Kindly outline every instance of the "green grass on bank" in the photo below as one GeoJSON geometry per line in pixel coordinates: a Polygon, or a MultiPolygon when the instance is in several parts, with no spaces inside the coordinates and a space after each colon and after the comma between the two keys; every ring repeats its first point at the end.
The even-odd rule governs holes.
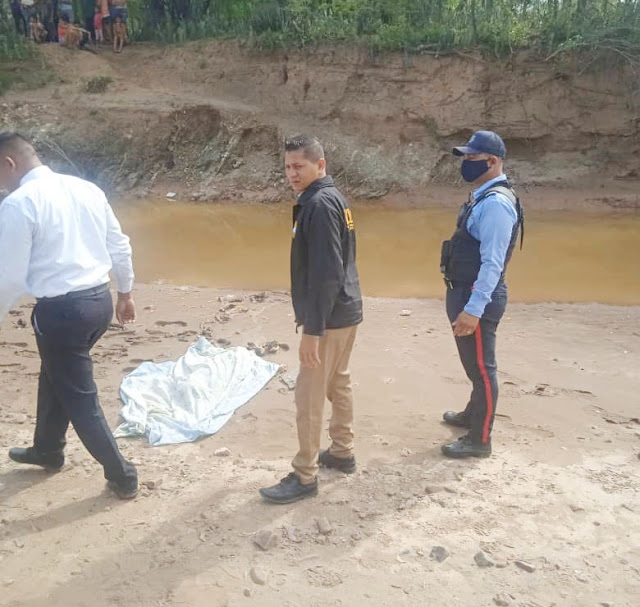
{"type": "Polygon", "coordinates": [[[622,59],[637,58],[640,45],[640,0],[130,0],[132,33],[139,39],[170,43],[216,37],[244,37],[261,48],[302,47],[330,43],[362,43],[374,52],[387,50],[438,54],[454,50],[479,50],[488,55],[498,56],[522,49],[532,49],[545,56],[566,50],[599,48],[608,49],[622,59]]]}
{"type": "Polygon", "coordinates": [[[50,75],[44,63],[42,56],[38,53],[36,48],[23,37],[17,34],[7,3],[3,3],[0,7],[0,97],[14,86],[21,86],[27,88],[38,88],[45,85],[50,79],[50,75]]]}
{"type": "MultiPolygon", "coordinates": [[[[131,39],[169,44],[214,38],[234,38],[246,41],[255,48],[312,48],[317,45],[349,43],[365,46],[372,53],[391,51],[439,55],[459,51],[478,51],[487,56],[503,56],[519,50],[529,49],[546,58],[556,57],[567,51],[582,51],[590,62],[605,57],[605,67],[619,61],[631,65],[640,78],[640,0],[129,0],[131,39]]],[[[22,78],[22,71],[15,66],[33,63],[36,49],[16,34],[7,1],[0,3],[0,94],[22,78]]]]}

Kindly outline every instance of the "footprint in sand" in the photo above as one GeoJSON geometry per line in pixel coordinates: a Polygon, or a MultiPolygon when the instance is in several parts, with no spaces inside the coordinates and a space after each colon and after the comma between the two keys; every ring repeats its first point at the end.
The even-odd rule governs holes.
{"type": "Polygon", "coordinates": [[[35,351],[27,350],[19,350],[15,352],[15,355],[22,357],[29,358],[39,358],[39,353],[35,351]]]}
{"type": "Polygon", "coordinates": [[[4,346],[15,347],[24,348],[28,347],[28,344],[24,342],[10,342],[2,341],[1,343],[0,341],[0,346],[4,346]]]}
{"type": "Polygon", "coordinates": [[[111,338],[124,336],[131,335],[135,335],[137,331],[133,330],[118,330],[114,332],[104,336],[104,339],[109,339],[111,338]]]}
{"type": "Polygon", "coordinates": [[[146,333],[150,335],[156,336],[167,337],[173,337],[171,334],[164,331],[152,329],[145,329],[146,333]]]}
{"type": "Polygon", "coordinates": [[[19,372],[26,370],[26,366],[22,364],[18,363],[10,363],[6,364],[0,364],[0,373],[5,374],[18,371],[19,372]]]}
{"type": "Polygon", "coordinates": [[[200,334],[196,331],[190,330],[176,334],[178,338],[182,338],[191,337],[199,335],[200,334]]]}
{"type": "Polygon", "coordinates": [[[168,321],[160,320],[155,323],[155,325],[162,327],[173,325],[182,326],[180,327],[185,327],[187,326],[187,322],[179,320],[177,321],[168,321]]]}

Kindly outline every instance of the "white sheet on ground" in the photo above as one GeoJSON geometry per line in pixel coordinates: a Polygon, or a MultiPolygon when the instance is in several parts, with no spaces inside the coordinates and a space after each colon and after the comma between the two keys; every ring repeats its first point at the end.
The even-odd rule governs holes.
{"type": "Polygon", "coordinates": [[[124,404],[121,413],[124,422],[115,431],[116,438],[147,435],[150,445],[161,445],[194,441],[202,436],[215,434],[230,418],[236,409],[245,404],[259,392],[276,374],[279,368],[277,364],[262,360],[253,352],[241,347],[222,349],[213,346],[202,336],[177,362],[152,363],[145,362],[123,379],[120,389],[120,396],[124,404]]]}

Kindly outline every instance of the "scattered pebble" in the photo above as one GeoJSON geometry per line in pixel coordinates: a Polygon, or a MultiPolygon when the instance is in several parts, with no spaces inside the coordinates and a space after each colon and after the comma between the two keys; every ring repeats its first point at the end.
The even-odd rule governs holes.
{"type": "Polygon", "coordinates": [[[515,565],[521,569],[527,572],[532,573],[536,571],[536,567],[532,564],[525,561],[520,560],[516,560],[518,561],[515,561],[515,565]]]}
{"type": "Polygon", "coordinates": [[[425,488],[425,494],[430,495],[430,494],[434,494],[442,491],[443,489],[441,486],[437,485],[427,485],[425,488]]]}
{"type": "Polygon", "coordinates": [[[276,341],[271,341],[264,345],[263,349],[264,349],[265,353],[269,354],[273,354],[277,353],[280,349],[280,344],[276,341]]]}
{"type": "Polygon", "coordinates": [[[495,604],[499,607],[508,607],[511,605],[511,601],[509,596],[503,593],[496,595],[493,600],[495,604]]]}
{"type": "Polygon", "coordinates": [[[407,309],[400,311],[400,316],[403,317],[410,317],[412,314],[411,310],[405,310],[407,309]]]}
{"type": "Polygon", "coordinates": [[[280,377],[280,381],[287,387],[289,391],[293,391],[295,388],[297,383],[295,378],[289,375],[284,375],[280,377]]]}
{"type": "Polygon", "coordinates": [[[439,546],[434,546],[431,551],[430,556],[431,559],[435,560],[440,563],[447,559],[450,555],[446,548],[439,546]]]}
{"type": "Polygon", "coordinates": [[[245,597],[250,598],[252,595],[252,593],[251,589],[247,588],[245,588],[243,593],[245,597]]]}
{"type": "Polygon", "coordinates": [[[258,585],[265,585],[268,580],[268,572],[264,568],[260,567],[255,567],[250,570],[250,576],[253,582],[258,585]]]}
{"type": "Polygon", "coordinates": [[[277,536],[268,529],[263,529],[256,534],[253,539],[254,544],[264,551],[266,551],[276,546],[277,544],[277,536]]]}
{"type": "Polygon", "coordinates": [[[473,557],[478,567],[484,568],[487,567],[494,567],[494,562],[488,558],[484,552],[480,551],[473,557]]]}
{"type": "Polygon", "coordinates": [[[173,192],[169,192],[166,194],[166,198],[170,199],[174,199],[177,197],[177,193],[173,192]]]}
{"type": "Polygon", "coordinates": [[[287,536],[289,540],[295,543],[299,543],[302,541],[301,540],[298,535],[298,531],[296,527],[292,526],[288,526],[286,529],[287,536]]]}
{"type": "Polygon", "coordinates": [[[400,452],[401,457],[406,457],[404,458],[411,456],[413,453],[413,451],[407,448],[403,448],[400,452]]]}
{"type": "Polygon", "coordinates": [[[317,519],[316,523],[319,531],[321,535],[329,535],[333,531],[333,527],[326,517],[322,517],[317,519]]]}
{"type": "Polygon", "coordinates": [[[149,480],[141,483],[142,485],[146,487],[150,490],[154,490],[158,488],[159,488],[162,483],[162,481],[161,480],[157,481],[153,480],[149,480]]]}
{"type": "Polygon", "coordinates": [[[229,457],[231,454],[231,450],[228,448],[224,447],[224,448],[217,449],[214,453],[215,456],[222,457],[229,457]]]}
{"type": "Polygon", "coordinates": [[[8,417],[7,421],[12,424],[20,425],[25,424],[28,420],[28,418],[26,414],[14,414],[9,417],[8,417]]]}
{"type": "Polygon", "coordinates": [[[262,357],[265,355],[265,350],[262,348],[258,346],[253,342],[249,342],[247,345],[247,349],[253,351],[257,356],[262,357]]]}

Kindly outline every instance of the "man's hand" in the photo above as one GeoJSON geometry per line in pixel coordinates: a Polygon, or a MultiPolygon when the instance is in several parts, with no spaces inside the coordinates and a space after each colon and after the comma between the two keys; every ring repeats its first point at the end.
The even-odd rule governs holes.
{"type": "Polygon", "coordinates": [[[135,303],[132,297],[131,293],[118,293],[118,296],[116,306],[116,317],[119,323],[123,325],[125,324],[129,324],[135,321],[136,317],[136,310],[135,303]]]}
{"type": "Polygon", "coordinates": [[[300,362],[302,367],[311,369],[319,367],[321,363],[319,355],[319,345],[320,337],[303,334],[300,345],[299,352],[300,362]]]}
{"type": "Polygon", "coordinates": [[[453,331],[455,337],[467,337],[473,334],[477,329],[480,319],[467,313],[462,311],[452,325],[453,331]]]}

